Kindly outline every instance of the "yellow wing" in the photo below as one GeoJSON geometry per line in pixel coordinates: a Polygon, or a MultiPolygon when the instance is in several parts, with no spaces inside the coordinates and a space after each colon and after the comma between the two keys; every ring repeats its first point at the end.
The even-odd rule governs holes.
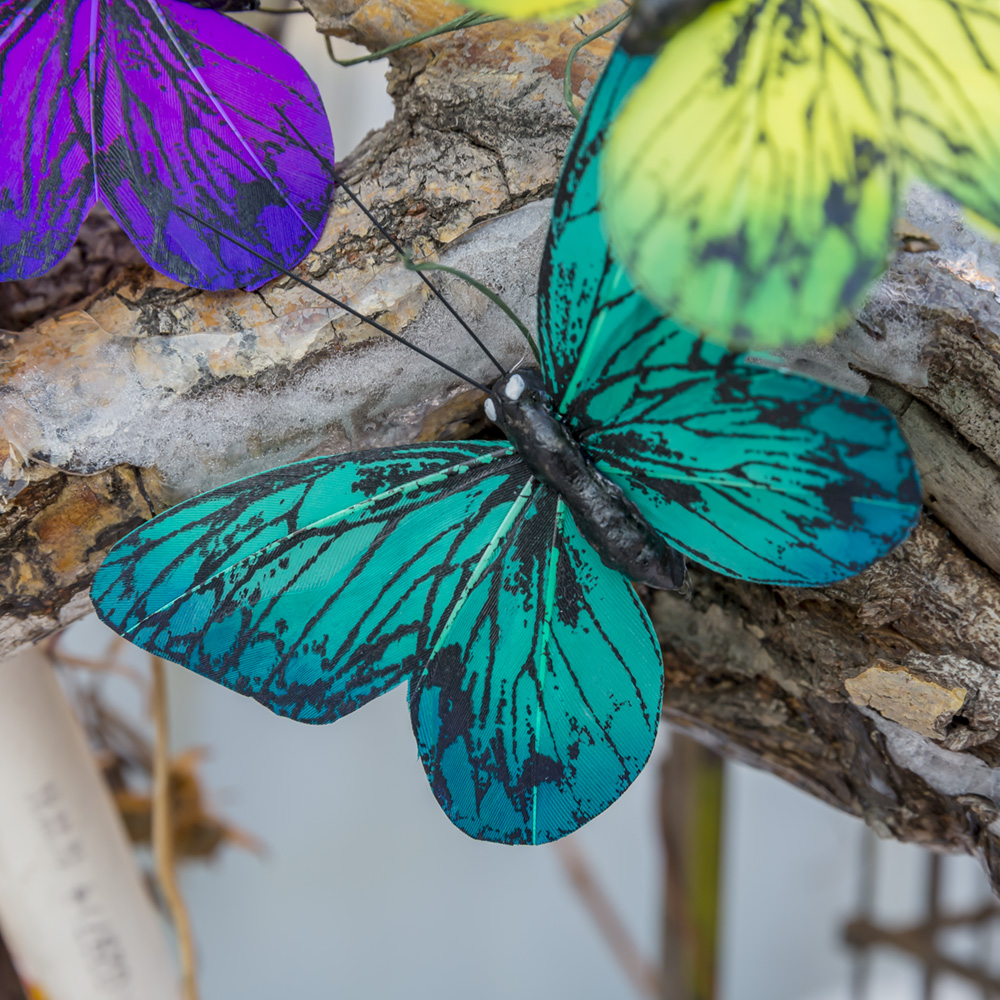
{"type": "Polygon", "coordinates": [[[996,0],[868,0],[888,52],[897,92],[893,120],[898,126],[899,138],[908,169],[920,174],[996,226],[1000,224],[1000,2],[996,0]]]}
{"type": "Polygon", "coordinates": [[[645,296],[675,317],[726,346],[768,346],[829,335],[886,264],[897,197],[899,164],[893,142],[886,137],[885,116],[893,96],[893,73],[878,31],[859,0],[727,0],[713,6],[671,39],[630,97],[611,132],[604,156],[602,200],[610,243],[645,296]]]}
{"type": "Polygon", "coordinates": [[[500,15],[515,20],[526,20],[549,21],[563,19],[599,6],[603,0],[549,0],[471,0],[463,5],[477,10],[500,15]]]}

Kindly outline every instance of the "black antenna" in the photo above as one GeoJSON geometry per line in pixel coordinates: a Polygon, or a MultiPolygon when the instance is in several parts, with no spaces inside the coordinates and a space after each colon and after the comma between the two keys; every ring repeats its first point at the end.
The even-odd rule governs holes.
{"type": "Polygon", "coordinates": [[[451,366],[367,316],[308,281],[299,277],[283,266],[230,234],[177,205],[177,211],[227,239],[242,249],[258,258],[328,301],[389,337],[414,351],[474,387],[488,394],[489,388],[451,366]]]}
{"type": "MultiPolygon", "coordinates": [[[[506,373],[506,369],[494,356],[474,331],[430,280],[421,271],[416,270],[420,277],[430,290],[442,303],[482,350],[502,375],[506,373]]],[[[343,189],[369,220],[397,252],[405,258],[409,256],[405,252],[360,200],[346,183],[341,175],[335,169],[333,176],[336,185],[343,189]]]]}

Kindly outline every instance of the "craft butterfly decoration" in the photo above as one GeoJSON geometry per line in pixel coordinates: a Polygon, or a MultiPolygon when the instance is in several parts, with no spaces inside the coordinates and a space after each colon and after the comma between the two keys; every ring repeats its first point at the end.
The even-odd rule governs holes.
{"type": "Polygon", "coordinates": [[[911,176],[927,180],[996,226],[1000,216],[1000,0],[651,0],[631,24],[625,43],[633,52],[664,47],[612,126],[604,163],[602,200],[611,244],[641,291],[655,304],[721,343],[762,345],[807,340],[832,331],[886,266],[902,190],[911,176]]]}
{"type": "Polygon", "coordinates": [[[632,581],[677,588],[684,578],[684,555],[734,577],[793,585],[818,585],[853,575],[903,539],[919,515],[920,494],[912,458],[891,416],[879,404],[745,361],[699,339],[659,313],[637,293],[607,250],[596,205],[599,155],[610,118],[649,60],[617,51],[597,86],[571,144],[557,190],[539,285],[540,371],[505,372],[489,392],[485,409],[508,439],[425,444],[306,460],[189,499],[132,532],[116,545],[96,574],[91,595],[101,619],[132,642],[254,698],[278,714],[313,723],[332,722],[406,680],[412,725],[433,793],[451,820],[474,838],[511,843],[542,843],[566,835],[610,805],[636,777],[651,752],[659,715],[663,673],[660,649],[632,581]]]}
{"type": "MultiPolygon", "coordinates": [[[[177,0],[0,0],[0,275],[0,280],[29,277],[49,269],[70,247],[88,210],[101,199],[151,266],[186,284],[209,289],[259,286],[280,271],[191,217],[202,218],[250,243],[260,253],[290,267],[306,254],[320,236],[332,195],[332,143],[329,122],[314,84],[295,60],[270,39],[214,11],[177,0]]],[[[230,9],[248,4],[211,0],[205,6],[230,9]]]]}
{"type": "Polygon", "coordinates": [[[598,4],[593,0],[481,0],[464,4],[477,10],[500,15],[504,17],[520,20],[558,20],[594,8],[598,4]]]}
{"type": "MultiPolygon", "coordinates": [[[[715,342],[741,349],[813,340],[833,333],[884,270],[893,247],[893,226],[907,182],[914,177],[928,181],[966,206],[973,220],[1000,227],[1000,0],[637,0],[623,43],[632,54],[659,54],[611,129],[604,165],[601,197],[611,246],[642,293],[654,304],[715,342]]],[[[470,5],[510,17],[552,19],[596,6],[559,0],[483,0],[470,5]]]]}

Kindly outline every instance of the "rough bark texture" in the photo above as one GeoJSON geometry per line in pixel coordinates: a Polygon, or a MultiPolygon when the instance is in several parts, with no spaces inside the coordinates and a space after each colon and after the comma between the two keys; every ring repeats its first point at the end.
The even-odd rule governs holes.
{"type": "MultiPolygon", "coordinates": [[[[921,465],[928,510],[908,542],[864,574],[821,592],[735,583],[693,565],[685,592],[649,594],[648,604],[664,648],[667,682],[664,714],[729,753],[768,769],[895,837],[979,854],[1000,887],[1000,421],[1000,249],[965,228],[960,215],[935,195],[919,189],[911,199],[904,251],[857,323],[828,349],[796,352],[785,363],[860,391],[871,391],[896,411],[921,465]]],[[[86,610],[85,587],[111,541],[173,496],[310,452],[472,433],[482,426],[481,398],[285,280],[256,293],[207,294],[181,288],[137,265],[106,222],[81,238],[79,260],[59,278],[0,288],[0,322],[10,328],[0,356],[0,445],[6,508],[0,513],[1,653],[38,638],[86,610]]],[[[493,23],[406,49],[394,55],[388,79],[397,117],[367,138],[341,169],[366,203],[420,255],[450,247],[443,256],[488,280],[528,315],[547,210],[536,202],[550,193],[573,121],[562,102],[562,75],[569,46],[619,10],[613,4],[560,29],[493,23]]],[[[491,369],[341,193],[323,239],[302,268],[329,289],[483,379],[491,369]]],[[[426,0],[308,0],[321,28],[376,49],[453,17],[456,9],[426,0]]],[[[505,364],[524,352],[497,311],[460,286],[449,285],[460,311],[468,312],[505,364]]],[[[581,54],[573,73],[574,90],[585,95],[610,47],[603,39],[581,54]]]]}

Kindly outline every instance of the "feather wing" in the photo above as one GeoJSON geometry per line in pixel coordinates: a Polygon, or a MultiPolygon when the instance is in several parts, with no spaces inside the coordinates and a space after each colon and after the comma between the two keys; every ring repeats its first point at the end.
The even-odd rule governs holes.
{"type": "Polygon", "coordinates": [[[591,9],[596,5],[594,0],[476,0],[465,5],[478,10],[517,20],[555,21],[591,9]]]}
{"type": "Polygon", "coordinates": [[[700,562],[737,578],[815,586],[855,574],[903,539],[919,516],[920,493],[912,457],[890,414],[877,404],[804,379],[756,366],[698,338],[650,305],[609,251],[600,227],[597,180],[604,135],[617,107],[642,72],[644,62],[619,50],[609,63],[582,118],[556,193],[553,225],[545,255],[539,311],[540,340],[547,382],[560,412],[601,469],[622,486],[668,543],[700,562]]]}
{"type": "Polygon", "coordinates": [[[995,225],[1000,225],[1000,5],[993,0],[871,0],[869,8],[888,56],[895,86],[893,107],[887,117],[888,126],[898,128],[899,140],[906,165],[995,225]]]}
{"type": "Polygon", "coordinates": [[[886,117],[896,85],[891,52],[888,57],[868,0],[731,0],[713,5],[670,40],[622,110],[609,135],[602,180],[602,197],[612,246],[643,293],[660,308],[714,341],[737,348],[807,340],[830,334],[886,264],[897,200],[899,161],[892,128],[886,117]]]}
{"type": "Polygon", "coordinates": [[[90,118],[90,95],[88,79],[89,35],[74,15],[76,4],[51,4],[38,0],[0,0],[0,157],[0,280],[12,280],[42,273],[58,261],[72,245],[83,220],[95,201],[90,135],[84,125],[90,118]]]}
{"type": "Polygon", "coordinates": [[[207,288],[257,287],[279,271],[183,213],[182,209],[251,245],[257,252],[290,268],[306,254],[321,234],[331,198],[333,149],[329,123],[315,86],[300,65],[274,41],[212,10],[199,9],[178,0],[101,0],[93,127],[100,196],[152,266],[186,284],[207,288]]]}
{"type": "Polygon", "coordinates": [[[527,471],[506,444],[491,442],[413,446],[305,461],[266,472],[195,497],[138,528],[115,546],[97,573],[91,593],[99,615],[111,628],[142,648],[179,663],[256,700],[277,713],[310,722],[332,722],[403,680],[422,661],[437,624],[446,614],[527,480],[527,471]]]}
{"type": "Polygon", "coordinates": [[[332,194],[333,149],[329,123],[314,84],[294,59],[275,42],[214,11],[171,0],[0,0],[0,245],[0,279],[28,277],[46,270],[67,251],[95,197],[103,200],[151,266],[186,284],[209,289],[258,286],[281,271],[183,213],[208,221],[286,267],[296,264],[320,237],[332,194]]]}
{"type": "Polygon", "coordinates": [[[631,304],[619,311],[616,297],[607,292],[612,285],[631,292],[631,283],[609,255],[601,221],[598,202],[598,155],[603,147],[610,122],[632,87],[641,79],[653,61],[647,57],[631,56],[617,47],[594,88],[569,145],[557,187],[539,276],[538,319],[542,370],[559,412],[565,412],[577,388],[572,381],[583,357],[596,342],[614,337],[617,331],[629,329],[631,304]]]}
{"type": "Polygon", "coordinates": [[[439,630],[427,666],[410,681],[411,717],[425,768],[438,802],[458,827],[475,838],[510,843],[545,843],[572,832],[614,802],[640,772],[651,752],[659,715],[663,675],[661,655],[649,621],[630,584],[620,573],[607,567],[580,534],[562,501],[550,490],[530,480],[439,630]]]}
{"type": "Polygon", "coordinates": [[[679,331],[667,338],[640,336],[621,349],[604,370],[607,388],[594,390],[577,402],[581,423],[590,425],[582,441],[600,469],[620,483],[654,528],[673,546],[700,563],[730,576],[767,583],[818,587],[856,574],[900,543],[920,518],[921,494],[912,456],[891,414],[879,404],[809,380],[754,365],[679,331]],[[588,414],[614,412],[599,425],[588,414]]]}

